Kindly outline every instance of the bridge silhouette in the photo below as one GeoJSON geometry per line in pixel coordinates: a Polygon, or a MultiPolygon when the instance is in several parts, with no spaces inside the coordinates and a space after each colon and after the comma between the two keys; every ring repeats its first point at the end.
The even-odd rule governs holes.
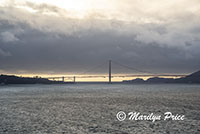
{"type": "Polygon", "coordinates": [[[120,78],[137,77],[160,77],[158,76],[167,77],[183,77],[187,75],[168,74],[160,74],[153,72],[151,72],[139,69],[129,66],[122,64],[118,62],[109,60],[108,62],[95,66],[94,67],[89,69],[82,73],[72,76],[65,76],[51,77],[47,77],[47,79],[55,81],[59,81],[66,82],[67,79],[69,83],[70,82],[71,82],[75,83],[77,78],[82,78],[80,79],[89,78],[108,78],[108,83],[112,83],[112,78],[120,78]],[[117,75],[113,75],[112,72],[112,67],[113,65],[117,65],[121,67],[125,68],[132,71],[141,73],[143,74],[131,74],[117,75]],[[97,69],[98,68],[100,68],[105,65],[108,65],[108,75],[86,75],[86,74],[91,72],[97,69]]]}

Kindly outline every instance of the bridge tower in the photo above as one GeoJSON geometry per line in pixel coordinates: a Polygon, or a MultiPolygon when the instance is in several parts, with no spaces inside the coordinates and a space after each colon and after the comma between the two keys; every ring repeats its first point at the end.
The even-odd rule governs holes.
{"type": "Polygon", "coordinates": [[[74,84],[76,81],[76,76],[72,77],[74,78],[74,84]]]}
{"type": "Polygon", "coordinates": [[[112,77],[111,74],[111,62],[113,61],[109,60],[109,83],[111,83],[112,82],[111,77],[112,77]]]}

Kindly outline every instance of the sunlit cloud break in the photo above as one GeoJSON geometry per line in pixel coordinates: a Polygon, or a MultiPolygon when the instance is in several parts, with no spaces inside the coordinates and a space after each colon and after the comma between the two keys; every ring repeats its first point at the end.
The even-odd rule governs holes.
{"type": "MultiPolygon", "coordinates": [[[[181,38],[185,38],[187,35],[189,41],[193,40],[199,36],[197,35],[193,36],[189,35],[190,30],[198,26],[199,18],[200,5],[198,0],[193,0],[192,2],[187,0],[154,0],[150,1],[146,0],[100,0],[67,0],[63,1],[59,0],[50,0],[52,1],[42,0],[38,1],[32,0],[2,0],[1,3],[2,11],[5,15],[1,15],[1,19],[4,19],[16,21],[25,22],[35,28],[38,29],[50,32],[60,32],[66,34],[71,34],[75,32],[84,30],[93,29],[98,29],[103,31],[108,30],[112,30],[124,33],[137,34],[137,40],[148,42],[146,43],[157,41],[164,44],[170,44],[173,40],[174,33],[181,38]],[[151,35],[151,37],[147,37],[147,35],[151,35]],[[187,21],[189,17],[190,22],[187,21]],[[150,24],[151,26],[147,25],[150,24]]],[[[177,43],[184,44],[179,39],[177,43]]]]}

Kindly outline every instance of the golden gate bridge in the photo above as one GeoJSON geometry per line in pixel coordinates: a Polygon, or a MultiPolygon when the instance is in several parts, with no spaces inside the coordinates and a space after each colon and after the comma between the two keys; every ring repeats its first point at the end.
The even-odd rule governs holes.
{"type": "Polygon", "coordinates": [[[109,60],[107,64],[107,62],[99,65],[87,70],[88,71],[83,72],[83,73],[72,76],[71,75],[69,76],[47,77],[47,79],[55,81],[60,81],[65,82],[67,80],[72,80],[69,82],[71,82],[75,83],[77,78],[82,78],[80,79],[89,78],[108,78],[108,83],[112,83],[112,78],[125,78],[132,77],[130,78],[137,77],[169,77],[183,77],[187,75],[173,74],[160,74],[152,72],[146,71],[132,67],[119,63],[118,62],[109,60]],[[112,65],[114,64],[130,70],[142,73],[144,74],[129,74],[117,75],[113,75],[112,72],[112,65]],[[108,75],[84,75],[95,70],[98,68],[102,67],[104,65],[108,65],[108,75]]]}

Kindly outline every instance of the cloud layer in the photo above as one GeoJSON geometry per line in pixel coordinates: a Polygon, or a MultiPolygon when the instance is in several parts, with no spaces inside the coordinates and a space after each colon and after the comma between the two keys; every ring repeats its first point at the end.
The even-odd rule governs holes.
{"type": "Polygon", "coordinates": [[[52,0],[50,1],[44,0],[36,2],[32,0],[2,0],[0,3],[0,63],[0,70],[3,70],[2,73],[36,73],[78,73],[89,67],[109,59],[113,59],[128,65],[147,70],[165,73],[178,73],[191,72],[200,68],[200,63],[199,59],[200,53],[200,0],[195,0],[191,1],[185,0],[142,0],[74,0],[73,2],[67,1],[52,0]]]}

